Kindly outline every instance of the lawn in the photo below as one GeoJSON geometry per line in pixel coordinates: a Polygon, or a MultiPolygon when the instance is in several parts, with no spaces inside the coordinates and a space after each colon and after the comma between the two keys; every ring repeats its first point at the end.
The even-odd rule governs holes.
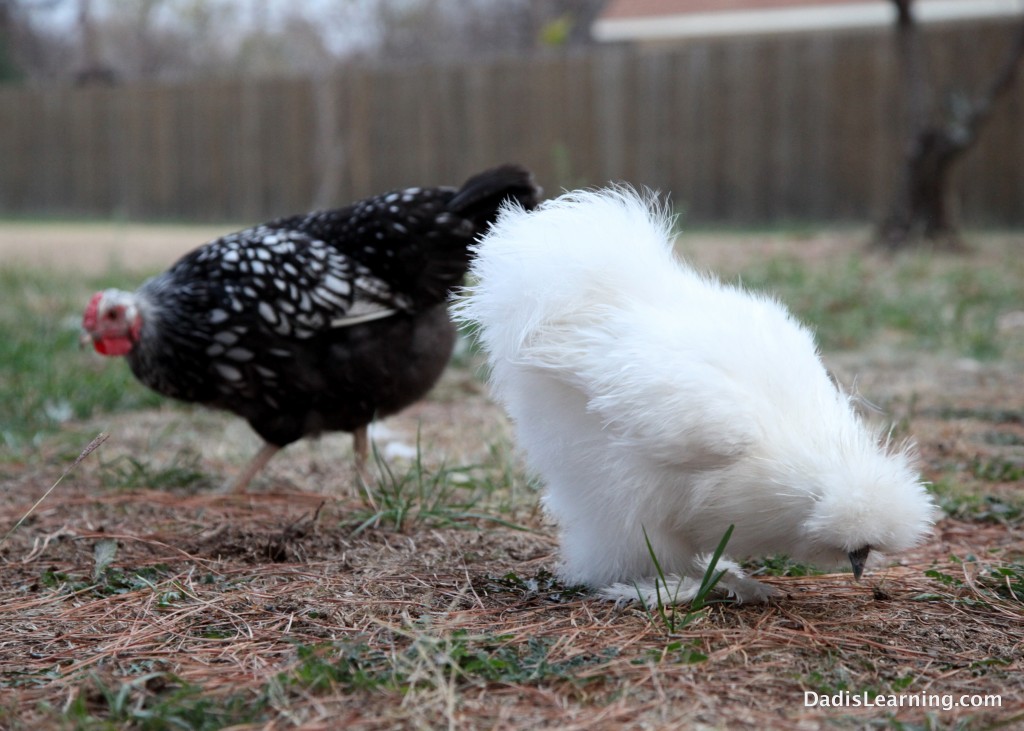
{"type": "Polygon", "coordinates": [[[243,496],[222,493],[221,486],[259,446],[245,424],[231,416],[168,403],[133,382],[125,363],[102,359],[77,345],[80,311],[95,288],[133,285],[161,265],[160,248],[128,268],[102,251],[90,259],[104,265],[76,273],[25,262],[0,267],[0,484],[4,491],[0,532],[0,729],[432,728],[557,729],[725,728],[986,728],[1024,724],[1024,250],[1024,233],[974,233],[972,255],[883,255],[864,251],[862,231],[805,231],[789,233],[684,234],[679,249],[692,261],[746,286],[773,291],[816,330],[829,368],[863,398],[867,413],[917,442],[921,469],[946,515],[927,544],[854,582],[850,573],[823,574],[775,555],[748,565],[785,595],[767,606],[716,602],[699,611],[613,606],[553,580],[558,543],[539,506],[540,486],[524,472],[504,416],[488,399],[477,354],[466,344],[430,398],[375,428],[377,485],[365,492],[355,489],[348,435],[332,435],[288,447],[243,496]]]}

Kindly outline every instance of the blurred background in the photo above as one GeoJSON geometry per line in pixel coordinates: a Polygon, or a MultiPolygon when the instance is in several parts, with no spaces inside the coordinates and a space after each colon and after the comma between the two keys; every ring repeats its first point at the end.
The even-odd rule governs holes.
{"type": "MultiPolygon", "coordinates": [[[[566,188],[624,180],[668,193],[688,224],[766,225],[782,222],[878,222],[892,210],[916,128],[939,122],[950,136],[1008,66],[1024,14],[1023,0],[449,0],[0,0],[0,217],[77,216],[137,220],[250,222],[317,207],[334,206],[394,187],[459,183],[471,173],[506,160],[527,164],[550,195],[566,188]],[[913,8],[913,56],[897,25],[903,5],[913,8]]],[[[950,205],[969,226],[1024,226],[1024,79],[1012,75],[950,180],[950,205]]]]}

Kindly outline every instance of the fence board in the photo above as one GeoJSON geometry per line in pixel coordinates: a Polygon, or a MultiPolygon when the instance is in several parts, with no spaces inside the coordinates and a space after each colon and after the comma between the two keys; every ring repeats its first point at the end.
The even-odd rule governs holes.
{"type": "MultiPolygon", "coordinates": [[[[131,217],[250,220],[344,202],[393,187],[457,182],[486,166],[514,160],[530,166],[548,192],[617,180],[659,188],[686,212],[686,222],[717,221],[747,224],[796,219],[867,220],[883,215],[906,148],[904,109],[890,33],[699,41],[675,48],[642,50],[614,47],[549,57],[412,68],[351,67],[313,79],[228,81],[178,86],[137,85],[105,89],[0,89],[0,214],[76,214],[131,217]]],[[[960,199],[967,222],[1024,225],[1024,75],[956,173],[960,199]]],[[[1013,26],[1005,22],[928,30],[926,48],[938,92],[955,88],[978,94],[1002,61],[1013,26]]]]}

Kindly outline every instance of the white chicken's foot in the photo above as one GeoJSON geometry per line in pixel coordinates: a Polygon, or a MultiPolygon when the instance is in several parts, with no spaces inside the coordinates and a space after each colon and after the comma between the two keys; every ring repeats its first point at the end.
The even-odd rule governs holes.
{"type": "MultiPolygon", "coordinates": [[[[631,583],[615,583],[598,591],[599,598],[613,601],[621,605],[640,600],[649,608],[687,604],[692,603],[700,591],[701,579],[688,576],[668,575],[663,582],[660,578],[647,578],[631,583]]],[[[720,559],[716,566],[716,574],[721,571],[725,572],[716,585],[713,594],[719,597],[724,594],[734,599],[739,603],[762,603],[778,595],[778,590],[748,577],[738,564],[726,559],[720,559]]],[[[705,571],[711,556],[701,556],[694,562],[705,571]]]]}
{"type": "Polygon", "coordinates": [[[232,481],[227,486],[228,491],[236,494],[245,492],[249,484],[252,480],[281,448],[279,446],[267,443],[260,450],[252,459],[241,473],[232,481]]]}
{"type": "MultiPolygon", "coordinates": [[[[774,597],[779,596],[781,592],[775,588],[751,578],[742,569],[736,562],[721,557],[715,566],[715,573],[724,572],[716,587],[716,591],[725,593],[739,603],[763,603],[774,597]]],[[[710,554],[704,554],[694,561],[698,568],[705,573],[712,557],[710,554]]]]}

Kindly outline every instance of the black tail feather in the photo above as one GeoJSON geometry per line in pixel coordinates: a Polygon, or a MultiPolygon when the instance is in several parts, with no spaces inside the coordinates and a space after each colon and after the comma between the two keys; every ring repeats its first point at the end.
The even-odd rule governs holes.
{"type": "Polygon", "coordinates": [[[481,232],[496,219],[498,210],[504,201],[510,199],[515,201],[525,209],[532,210],[539,202],[542,191],[534,182],[532,175],[528,170],[518,165],[509,164],[487,170],[471,177],[467,180],[448,204],[448,209],[473,222],[481,232]]]}
{"type": "MultiPolygon", "coordinates": [[[[495,221],[502,204],[510,199],[527,209],[533,209],[538,205],[541,191],[534,183],[530,171],[517,165],[505,165],[484,171],[470,178],[445,205],[447,211],[454,216],[458,224],[454,234],[435,238],[415,273],[417,283],[411,289],[425,301],[434,302],[443,300],[451,289],[462,281],[472,255],[469,247],[477,237],[485,233],[491,223],[495,221]]],[[[454,225],[455,221],[449,221],[447,225],[454,225]]]]}

